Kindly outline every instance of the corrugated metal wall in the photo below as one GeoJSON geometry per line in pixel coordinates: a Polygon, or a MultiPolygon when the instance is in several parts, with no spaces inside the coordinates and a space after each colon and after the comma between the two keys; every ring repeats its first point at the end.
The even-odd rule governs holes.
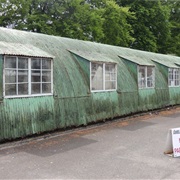
{"type": "Polygon", "coordinates": [[[3,96],[3,58],[1,54],[0,56],[0,104],[2,102],[3,96]]]}
{"type": "MultiPolygon", "coordinates": [[[[124,60],[118,57],[120,55],[135,55],[145,59],[155,58],[168,60],[165,55],[160,55],[153,53],[138,51],[125,48],[116,47],[94,43],[38,34],[4,29],[0,27],[0,41],[3,41],[17,43],[25,43],[33,45],[55,56],[53,74],[54,72],[54,96],[35,97],[6,99],[0,100],[0,141],[7,139],[11,139],[39,133],[56,129],[82,125],[97,121],[133,113],[133,112],[146,111],[151,109],[160,108],[169,105],[180,104],[180,88],[169,88],[167,83],[168,73],[168,68],[162,65],[155,63],[156,67],[156,87],[151,89],[145,89],[139,90],[137,83],[137,67],[136,63],[124,60]],[[68,50],[69,49],[102,53],[108,56],[114,56],[113,60],[117,62],[118,74],[117,85],[118,83],[117,91],[111,92],[106,92],[90,93],[90,62],[78,56],[71,54],[68,50]]],[[[2,77],[3,65],[2,56],[0,56],[0,97],[2,96],[3,86],[3,81],[2,77]]]]}

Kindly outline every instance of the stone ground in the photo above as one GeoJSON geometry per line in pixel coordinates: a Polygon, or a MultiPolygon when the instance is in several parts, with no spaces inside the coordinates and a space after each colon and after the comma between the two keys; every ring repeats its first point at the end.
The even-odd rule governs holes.
{"type": "Polygon", "coordinates": [[[172,128],[180,127],[180,108],[174,108],[165,111],[150,113],[139,116],[123,119],[117,119],[112,122],[103,123],[96,125],[92,125],[85,128],[80,128],[63,132],[59,132],[48,134],[42,136],[1,144],[0,145],[0,179],[180,179],[180,167],[179,158],[175,158],[164,154],[167,134],[169,129],[172,128]]]}

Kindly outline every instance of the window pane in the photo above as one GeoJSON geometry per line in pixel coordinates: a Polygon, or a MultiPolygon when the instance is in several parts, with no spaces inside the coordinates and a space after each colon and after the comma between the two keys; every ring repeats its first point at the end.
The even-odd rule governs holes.
{"type": "Polygon", "coordinates": [[[139,88],[144,88],[146,85],[146,80],[145,77],[146,79],[145,74],[145,67],[143,67],[139,66],[138,78],[138,82],[139,88]]]}
{"type": "Polygon", "coordinates": [[[175,86],[179,86],[179,79],[180,81],[179,76],[179,69],[174,69],[175,82],[175,86]]]}
{"type": "Polygon", "coordinates": [[[105,89],[108,90],[112,89],[116,89],[116,65],[114,64],[105,64],[105,89]]]}
{"type": "Polygon", "coordinates": [[[18,69],[28,69],[28,58],[18,58],[18,69]]]}
{"type": "Polygon", "coordinates": [[[12,95],[16,95],[16,84],[6,84],[5,87],[5,95],[9,96],[12,95]]]}
{"type": "Polygon", "coordinates": [[[51,82],[51,72],[49,71],[43,71],[42,74],[42,82],[51,82]]]}
{"type": "Polygon", "coordinates": [[[42,69],[51,69],[51,60],[47,59],[43,59],[42,62],[42,69]]]}
{"type": "Polygon", "coordinates": [[[153,67],[147,67],[147,77],[152,77],[153,75],[153,67]]]}
{"type": "Polygon", "coordinates": [[[5,70],[5,83],[15,83],[16,81],[16,70],[5,70]]]}
{"type": "Polygon", "coordinates": [[[106,73],[105,75],[105,79],[106,81],[109,80],[110,82],[111,78],[111,74],[110,73],[106,73]]]}
{"type": "Polygon", "coordinates": [[[152,67],[147,67],[147,87],[153,87],[154,85],[154,73],[153,72],[154,68],[152,67]]]}
{"type": "Polygon", "coordinates": [[[116,81],[106,81],[105,85],[105,89],[108,90],[116,89],[116,81]]]}
{"type": "Polygon", "coordinates": [[[51,84],[49,83],[43,83],[42,86],[42,93],[51,93],[51,84]]]}
{"type": "Polygon", "coordinates": [[[18,84],[18,95],[28,95],[28,84],[27,83],[25,84],[18,84]]]}
{"type": "Polygon", "coordinates": [[[31,77],[31,82],[41,82],[41,78],[39,77],[41,77],[40,74],[40,70],[36,71],[38,70],[32,70],[34,71],[30,71],[32,72],[31,77]]]}
{"type": "Polygon", "coordinates": [[[112,73],[111,76],[111,80],[116,81],[116,73],[112,73]]]}
{"type": "Polygon", "coordinates": [[[16,57],[6,57],[5,62],[5,68],[16,68],[16,57]]]}
{"type": "Polygon", "coordinates": [[[32,84],[31,87],[32,87],[31,92],[33,94],[40,94],[40,84],[38,83],[36,84],[32,84]]]}
{"type": "Polygon", "coordinates": [[[31,68],[34,69],[41,69],[41,59],[31,59],[31,68]]]}
{"type": "Polygon", "coordinates": [[[18,73],[18,82],[28,82],[28,71],[26,70],[19,70],[18,73]]]}
{"type": "Polygon", "coordinates": [[[154,85],[152,80],[148,80],[147,83],[147,87],[153,87],[154,85]]]}
{"type": "Polygon", "coordinates": [[[174,86],[173,73],[173,69],[171,68],[169,68],[169,84],[168,82],[169,86],[174,86]]]}
{"type": "Polygon", "coordinates": [[[178,86],[180,85],[180,70],[177,68],[169,68],[168,74],[169,72],[168,77],[169,77],[168,82],[169,86],[173,87],[178,86]]]}
{"type": "Polygon", "coordinates": [[[179,81],[177,80],[175,80],[175,86],[179,86],[179,81]]]}
{"type": "Polygon", "coordinates": [[[91,80],[92,90],[103,90],[103,64],[92,63],[91,66],[91,80]]]}
{"type": "Polygon", "coordinates": [[[115,68],[115,64],[105,64],[105,69],[106,73],[115,73],[116,72],[115,68]]]}
{"type": "Polygon", "coordinates": [[[51,65],[51,59],[43,58],[44,59],[38,58],[30,58],[19,56],[14,57],[8,56],[6,56],[4,62],[4,75],[5,83],[4,81],[5,90],[5,94],[6,96],[10,96],[17,95],[15,96],[25,95],[29,95],[29,88],[31,88],[31,94],[42,94],[51,93],[51,85],[52,87],[51,80],[52,76],[51,65]],[[29,64],[30,62],[30,66],[29,68],[29,64]],[[30,83],[29,79],[31,79],[30,83]]]}

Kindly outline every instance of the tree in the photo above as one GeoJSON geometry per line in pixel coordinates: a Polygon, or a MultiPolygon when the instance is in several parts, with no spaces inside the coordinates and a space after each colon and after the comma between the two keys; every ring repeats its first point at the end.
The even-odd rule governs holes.
{"type": "Polygon", "coordinates": [[[13,0],[5,1],[7,0],[2,0],[0,8],[3,15],[0,18],[0,25],[6,27],[10,26],[13,28],[42,33],[54,35],[58,35],[73,38],[95,41],[100,41],[104,35],[102,29],[103,19],[101,16],[101,12],[96,8],[92,8],[90,4],[83,0],[22,0],[13,0]]]}
{"type": "Polygon", "coordinates": [[[169,7],[171,11],[170,15],[171,31],[171,39],[169,40],[167,53],[168,53],[180,56],[180,1],[176,0],[172,1],[165,1],[164,4],[165,5],[169,7]]]}
{"type": "Polygon", "coordinates": [[[108,0],[85,0],[85,2],[89,4],[91,7],[92,8],[98,8],[96,9],[104,8],[106,4],[106,1],[108,0]]]}
{"type": "Polygon", "coordinates": [[[133,27],[134,33],[133,37],[137,40],[132,44],[132,48],[134,48],[149,51],[164,53],[166,53],[167,49],[166,45],[169,40],[170,36],[170,31],[169,14],[169,10],[167,7],[163,6],[159,0],[155,1],[150,1],[146,0],[140,1],[142,0],[136,0],[131,6],[130,11],[135,12],[137,18],[129,22],[131,23],[133,27]]]}
{"type": "Polygon", "coordinates": [[[100,40],[103,36],[104,35],[102,29],[103,20],[101,16],[101,12],[97,9],[95,8],[91,8],[90,4],[87,3],[83,0],[74,0],[68,2],[64,4],[64,8],[63,12],[57,10],[57,12],[59,12],[61,16],[62,17],[54,21],[54,23],[56,27],[56,32],[60,32],[61,34],[60,35],[67,37],[80,39],[84,40],[88,40],[95,41],[99,42],[100,40]]]}
{"type": "Polygon", "coordinates": [[[0,25],[4,27],[9,27],[19,29],[23,23],[24,25],[25,23],[26,17],[28,13],[30,4],[31,3],[30,0],[1,0],[0,5],[0,25]]]}
{"type": "Polygon", "coordinates": [[[126,7],[130,7],[134,1],[135,0],[115,0],[118,5],[121,6],[126,7]]]}
{"type": "Polygon", "coordinates": [[[54,34],[55,32],[53,23],[52,18],[52,12],[55,1],[53,0],[31,0],[31,4],[30,5],[28,14],[26,19],[26,23],[23,28],[30,31],[41,33],[50,34],[54,34]]]}
{"type": "Polygon", "coordinates": [[[113,45],[130,47],[143,50],[163,53],[180,54],[180,34],[179,36],[180,28],[180,4],[179,0],[163,0],[150,1],[148,0],[1,0],[0,5],[0,26],[36,32],[73,38],[94,41],[113,45]]]}
{"type": "Polygon", "coordinates": [[[132,28],[130,24],[127,23],[127,18],[133,18],[133,13],[130,13],[128,8],[118,6],[114,1],[107,1],[105,6],[104,9],[103,17],[104,19],[103,30],[105,35],[102,41],[103,43],[115,45],[119,46],[123,46],[128,47],[133,41],[134,40],[130,34],[131,31],[132,33],[132,28]]]}

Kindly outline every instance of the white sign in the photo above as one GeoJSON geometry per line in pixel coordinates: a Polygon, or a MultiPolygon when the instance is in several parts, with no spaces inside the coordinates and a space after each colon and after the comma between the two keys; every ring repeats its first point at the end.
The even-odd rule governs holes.
{"type": "Polygon", "coordinates": [[[173,128],[175,129],[171,129],[172,139],[173,151],[174,157],[179,157],[180,155],[180,128],[173,128]]]}

